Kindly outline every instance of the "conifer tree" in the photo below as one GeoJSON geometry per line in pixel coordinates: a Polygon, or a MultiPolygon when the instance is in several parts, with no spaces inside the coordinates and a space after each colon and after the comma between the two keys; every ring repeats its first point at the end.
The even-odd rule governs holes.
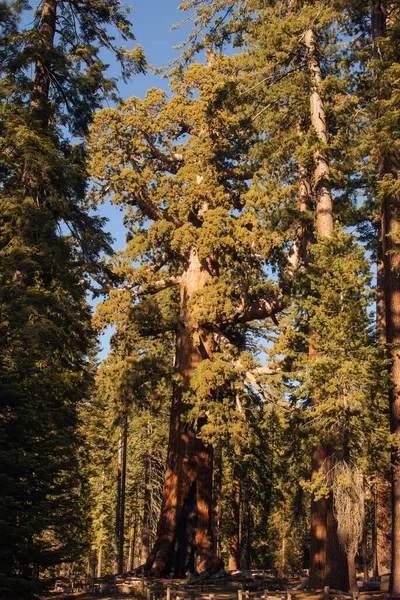
{"type": "Polygon", "coordinates": [[[56,0],[43,0],[37,7],[32,28],[22,29],[17,20],[27,7],[25,2],[1,2],[1,136],[0,140],[2,223],[0,235],[1,259],[1,426],[2,526],[0,561],[2,574],[29,576],[50,565],[78,556],[87,542],[83,516],[87,508],[82,500],[87,496],[80,475],[78,422],[77,407],[89,392],[91,369],[87,355],[94,338],[86,296],[88,276],[102,277],[98,259],[101,253],[110,251],[109,239],[102,231],[103,220],[89,214],[85,198],[86,178],[84,145],[68,142],[67,131],[78,137],[86,132],[93,112],[115,88],[115,82],[104,75],[106,67],[98,57],[99,49],[104,46],[117,54],[127,77],[134,67],[142,68],[143,58],[140,51],[135,54],[117,48],[105,28],[114,26],[126,40],[132,39],[128,20],[117,2],[60,2],[56,0]]]}
{"type": "MultiPolygon", "coordinates": [[[[333,232],[332,209],[332,190],[335,190],[338,220],[346,223],[353,209],[351,203],[358,166],[350,149],[354,148],[358,122],[348,122],[357,105],[345,66],[346,54],[335,46],[340,29],[349,17],[347,12],[337,12],[338,7],[335,3],[275,2],[266,5],[222,1],[218,2],[182,3],[182,9],[194,8],[196,16],[193,38],[197,40],[198,46],[219,45],[227,40],[240,45],[244,40],[246,47],[241,64],[250,73],[248,88],[251,102],[258,102],[255,118],[264,130],[263,145],[269,158],[265,163],[270,183],[268,189],[271,200],[264,207],[266,228],[283,223],[286,227],[286,256],[281,263],[288,273],[299,265],[298,248],[301,252],[300,261],[313,271],[315,267],[311,249],[317,239],[331,236],[333,232]],[[313,212],[315,216],[315,239],[312,232],[313,212]],[[330,92],[337,102],[328,102],[330,92]],[[281,216],[279,221],[272,213],[279,211],[281,216]],[[288,261],[292,264],[292,269],[287,269],[288,261]],[[309,109],[306,104],[306,98],[310,101],[309,109]]],[[[338,569],[338,561],[343,554],[338,547],[335,526],[329,531],[329,523],[333,522],[331,502],[320,497],[313,505],[312,552],[311,577],[312,585],[319,587],[326,583],[342,588],[346,586],[345,569],[338,569]]],[[[313,451],[319,463],[314,474],[330,459],[328,446],[317,444],[313,451]]],[[[313,349],[314,331],[310,329],[311,361],[320,359],[313,349]]],[[[317,402],[321,392],[317,386],[311,396],[317,402]]],[[[357,271],[356,252],[353,265],[357,271]]],[[[374,341],[365,339],[367,345],[374,341]]]]}
{"type": "Polygon", "coordinates": [[[244,324],[255,319],[266,319],[279,310],[282,302],[279,291],[262,273],[266,258],[261,258],[253,251],[256,220],[245,209],[246,182],[257,166],[249,154],[253,131],[245,113],[237,116],[229,109],[230,92],[235,89],[235,68],[229,59],[210,56],[209,67],[195,64],[171,85],[175,95],[168,102],[165,93],[152,89],[143,102],[134,97],[116,109],[101,112],[92,129],[92,173],[98,184],[98,197],[111,193],[112,201],[127,208],[126,222],[133,237],[115,261],[115,270],[123,282],[119,290],[113,290],[102,311],[110,315],[111,305],[127,311],[136,298],[140,301],[132,307],[148,317],[147,334],[168,329],[175,329],[176,369],[172,405],[169,447],[162,509],[157,540],[146,566],[157,573],[183,574],[188,570],[215,572],[222,564],[213,553],[211,535],[212,485],[212,447],[202,439],[210,419],[210,409],[220,405],[218,388],[235,376],[235,368],[248,372],[235,352],[234,339],[244,324]],[[165,294],[161,312],[152,312],[147,296],[165,294]],[[193,396],[192,379],[195,373],[203,378],[197,397],[193,396]],[[172,315],[168,303],[175,308],[172,315]]]}

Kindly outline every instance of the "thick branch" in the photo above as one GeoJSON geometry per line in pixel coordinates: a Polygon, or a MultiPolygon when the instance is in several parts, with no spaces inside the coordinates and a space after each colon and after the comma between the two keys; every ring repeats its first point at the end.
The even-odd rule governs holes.
{"type": "Polygon", "coordinates": [[[180,153],[167,154],[157,147],[149,135],[143,134],[143,135],[149,146],[154,157],[162,161],[164,164],[169,166],[169,171],[175,174],[178,169],[178,163],[183,160],[183,155],[180,153]]]}
{"type": "Polygon", "coordinates": [[[256,303],[243,307],[232,320],[235,323],[246,323],[255,320],[259,320],[267,318],[271,318],[276,321],[275,315],[283,309],[283,301],[281,297],[277,297],[268,301],[263,299],[256,303]]]}
{"type": "MultiPolygon", "coordinates": [[[[147,295],[154,295],[161,291],[175,286],[180,284],[182,277],[180,276],[173,276],[166,279],[162,279],[141,289],[132,292],[132,297],[136,298],[147,295]]],[[[127,284],[123,289],[132,289],[133,285],[127,284]]]]}
{"type": "MultiPolygon", "coordinates": [[[[165,279],[161,279],[153,283],[144,286],[140,281],[140,278],[127,283],[118,288],[120,290],[127,290],[132,291],[132,297],[135,298],[147,295],[154,295],[163,290],[180,284],[181,280],[181,276],[172,276],[165,279]],[[137,286],[142,286],[140,289],[134,290],[137,286]]],[[[88,288],[95,296],[108,294],[114,288],[110,285],[108,285],[98,288],[88,285],[88,288]]],[[[153,268],[153,273],[160,269],[153,268]]]]}

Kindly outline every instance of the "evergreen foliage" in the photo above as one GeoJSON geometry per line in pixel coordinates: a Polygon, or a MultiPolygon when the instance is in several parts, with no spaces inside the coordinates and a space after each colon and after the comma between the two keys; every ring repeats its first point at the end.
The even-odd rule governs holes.
{"type": "MultiPolygon", "coordinates": [[[[93,575],[131,571],[141,564],[152,574],[182,576],[190,572],[217,572],[221,566],[274,568],[279,576],[292,575],[311,556],[311,585],[348,586],[356,592],[355,558],[365,516],[377,515],[371,536],[365,523],[363,543],[377,557],[376,538],[385,533],[378,502],[391,464],[394,492],[400,486],[397,413],[399,323],[398,147],[399,3],[374,0],[369,8],[356,2],[291,0],[187,0],[179,8],[193,12],[193,30],[170,74],[170,93],[152,88],[143,100],[135,97],[95,113],[106,99],[118,101],[116,81],[106,77],[101,50],[115,53],[124,79],[145,69],[143,51],[118,48],[109,28],[129,44],[133,39],[128,18],[117,0],[77,2],[42,0],[29,30],[18,23],[28,7],[24,1],[0,2],[0,130],[2,223],[0,233],[1,334],[0,575],[5,594],[26,595],[18,581],[61,563],[89,557],[93,575]],[[127,244],[107,262],[100,257],[112,251],[102,218],[90,210],[109,200],[123,210],[127,244]],[[98,366],[91,358],[97,332],[113,326],[110,355],[98,366]],[[318,558],[315,548],[315,524],[319,520],[327,540],[318,558]],[[86,293],[105,296],[92,322],[86,293]],[[349,527],[349,505],[358,511],[357,529],[349,527]],[[339,541],[348,555],[342,570],[339,541]],[[205,65],[194,60],[205,49],[205,65]],[[82,139],[88,133],[89,158],[82,139]]],[[[400,591],[400,516],[394,503],[391,590],[400,591]]]]}
{"type": "Polygon", "coordinates": [[[29,7],[26,2],[1,2],[1,56],[0,131],[2,220],[0,233],[1,321],[1,498],[0,573],[9,576],[37,577],[39,571],[64,561],[77,559],[88,544],[87,507],[87,484],[82,476],[82,461],[78,411],[80,403],[88,396],[92,378],[92,370],[87,355],[95,340],[86,293],[90,276],[103,278],[99,255],[110,250],[110,238],[102,230],[104,218],[89,215],[89,206],[85,200],[86,184],[85,149],[83,142],[70,142],[71,135],[81,136],[86,132],[93,112],[116,89],[116,83],[105,76],[106,65],[98,57],[102,46],[116,52],[126,76],[144,64],[141,50],[133,53],[117,48],[106,29],[112,25],[124,39],[132,39],[127,18],[117,2],[81,3],[44,0],[38,6],[31,26],[21,27],[19,21],[29,7]]]}

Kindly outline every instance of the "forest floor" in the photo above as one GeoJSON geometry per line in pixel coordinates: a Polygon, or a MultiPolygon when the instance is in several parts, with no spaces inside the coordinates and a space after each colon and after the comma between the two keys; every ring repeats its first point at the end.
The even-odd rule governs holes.
{"type": "MultiPolygon", "coordinates": [[[[179,586],[182,595],[181,596],[176,586],[173,595],[171,592],[171,598],[177,594],[180,596],[180,600],[237,600],[237,595],[238,585],[232,585],[232,582],[225,581],[211,582],[205,585],[200,584],[188,586],[188,580],[183,580],[179,586]]],[[[51,593],[40,600],[91,600],[98,598],[104,600],[124,600],[129,597],[138,600],[146,600],[149,598],[141,587],[130,591],[130,593],[122,593],[118,591],[99,593],[78,592],[72,593],[63,593],[59,592],[51,593]]],[[[268,596],[268,600],[281,600],[286,597],[292,600],[325,600],[326,598],[322,590],[314,592],[310,590],[299,591],[294,589],[299,582],[288,582],[285,591],[270,591],[271,596],[268,596]],[[291,596],[286,596],[288,591],[291,596]]],[[[382,591],[370,592],[360,592],[360,600],[383,600],[388,597],[388,594],[382,591]]],[[[330,589],[330,600],[350,600],[349,595],[342,594],[330,589]]],[[[258,593],[255,591],[250,591],[248,595],[243,591],[243,600],[256,600],[261,597],[262,591],[258,593]]],[[[161,582],[159,579],[156,585],[158,589],[161,582]]],[[[166,586],[171,585],[171,581],[165,582],[166,586]]],[[[154,579],[152,583],[154,586],[154,579]]]]}

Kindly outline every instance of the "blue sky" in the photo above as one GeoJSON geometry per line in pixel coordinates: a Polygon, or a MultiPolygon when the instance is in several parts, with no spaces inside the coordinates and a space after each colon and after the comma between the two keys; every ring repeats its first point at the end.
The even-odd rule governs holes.
{"type": "MultiPolygon", "coordinates": [[[[179,56],[179,52],[173,48],[185,40],[191,28],[189,23],[177,30],[171,31],[171,27],[182,20],[187,14],[177,10],[180,0],[136,0],[131,4],[132,10],[130,15],[136,40],[132,45],[140,44],[144,49],[148,63],[155,67],[163,67],[179,56]]],[[[147,90],[153,87],[168,89],[168,81],[160,75],[154,75],[150,69],[146,75],[137,75],[127,84],[120,82],[118,86],[121,97],[127,99],[134,95],[144,99],[147,90]]],[[[106,205],[100,208],[101,214],[109,218],[108,229],[115,239],[114,246],[116,250],[122,248],[125,243],[125,232],[122,222],[122,213],[115,207],[111,205],[106,205]]],[[[118,76],[117,67],[111,62],[110,73],[114,78],[118,76]]],[[[122,41],[117,38],[116,42],[122,45],[122,41]]],[[[111,60],[108,56],[105,60],[111,60]]]]}
{"type": "MultiPolygon", "coordinates": [[[[185,40],[191,28],[190,23],[172,32],[171,27],[182,20],[187,14],[177,10],[180,0],[135,0],[131,3],[132,11],[130,15],[136,40],[133,45],[140,44],[144,49],[148,63],[155,67],[163,67],[179,56],[179,51],[173,50],[175,46],[185,40]]],[[[128,84],[119,83],[119,90],[123,100],[133,96],[144,98],[147,90],[153,87],[168,89],[168,81],[160,75],[154,75],[150,70],[148,74],[135,76],[128,84]]],[[[106,228],[112,235],[114,239],[114,249],[118,250],[125,245],[125,232],[122,222],[123,213],[110,204],[99,207],[100,214],[107,217],[109,221],[106,228]]],[[[107,355],[109,347],[109,339],[113,330],[108,330],[99,340],[102,348],[98,358],[102,359],[107,355]]],[[[118,74],[116,66],[111,61],[110,68],[110,74],[116,78],[118,74]]],[[[116,42],[122,45],[122,41],[117,38],[116,42]]]]}

